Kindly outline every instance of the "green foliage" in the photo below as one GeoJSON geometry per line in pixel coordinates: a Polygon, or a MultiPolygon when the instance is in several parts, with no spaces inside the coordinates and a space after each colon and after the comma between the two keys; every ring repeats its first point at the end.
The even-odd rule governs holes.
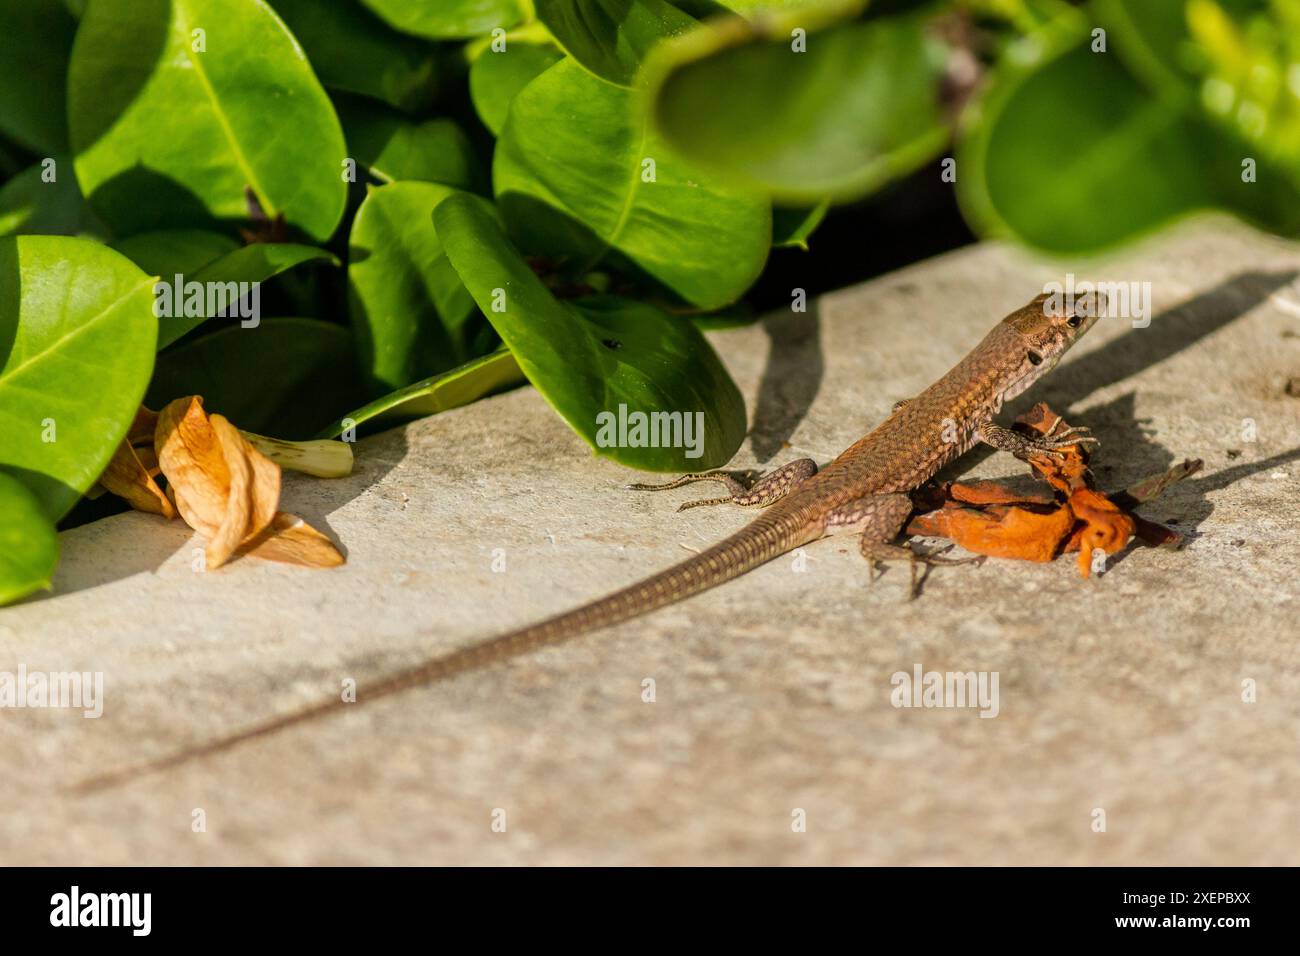
{"type": "Polygon", "coordinates": [[[616,413],[621,405],[632,410],[676,410],[683,414],[704,413],[703,456],[690,460],[696,468],[716,468],[731,459],[744,436],[746,420],[743,399],[711,347],[692,323],[674,320],[650,305],[611,297],[586,298],[567,304],[556,299],[511,245],[495,218],[475,198],[463,195],[446,198],[434,211],[434,220],[449,259],[530,380],[573,429],[596,447],[597,452],[634,467],[657,469],[676,467],[683,462],[683,448],[597,446],[598,419],[601,412],[616,413]]]}
{"type": "Polygon", "coordinates": [[[132,420],[149,379],[157,333],[150,278],[120,254],[100,244],[77,238],[26,236],[0,240],[0,340],[6,354],[0,372],[0,467],[29,486],[50,522],[60,519],[98,478],[132,420]]]}
{"type": "Polygon", "coordinates": [[[53,527],[44,514],[40,502],[25,484],[0,471],[0,605],[7,604],[48,586],[58,559],[58,539],[53,527]]]}
{"type": "Polygon", "coordinates": [[[341,127],[327,97],[291,35],[268,7],[250,0],[96,0],[82,18],[73,47],[68,76],[68,113],[77,177],[92,206],[106,223],[121,233],[190,225],[205,215],[213,222],[246,218],[250,192],[267,216],[281,215],[315,239],[328,239],[342,215],[347,188],[339,175],[346,153],[341,127]]]}
{"type": "Polygon", "coordinates": [[[154,404],[195,392],[242,427],[283,437],[345,435],[448,409],[529,380],[597,453],[634,467],[679,472],[724,464],[742,442],[747,421],[737,387],[699,330],[741,322],[773,248],[822,252],[817,231],[831,206],[894,188],[925,164],[956,155],[956,196],[973,227],[1057,254],[1091,253],[1202,209],[1223,209],[1284,236],[1300,230],[1300,0],[948,0],[96,0],[0,0],[0,334],[0,604],[46,584],[58,549],[52,530],[112,456],[142,395],[154,404]],[[684,448],[602,442],[599,422],[622,405],[630,412],[706,415],[701,458],[684,448]],[[153,276],[257,291],[266,317],[247,322],[210,304],[157,315],[153,276]]]}
{"type": "Polygon", "coordinates": [[[571,262],[577,274],[592,270],[609,254],[617,254],[687,302],[705,309],[721,308],[736,299],[758,278],[772,240],[770,203],[761,196],[682,161],[665,146],[633,108],[633,92],[601,80],[568,60],[547,69],[515,97],[497,147],[493,172],[496,196],[512,233],[527,251],[571,262]]]}
{"type": "Polygon", "coordinates": [[[1300,150],[1293,148],[1300,125],[1300,1],[1149,0],[1141,4],[1096,0],[1085,15],[1072,10],[1017,45],[1001,65],[972,116],[958,155],[958,195],[968,216],[984,233],[1009,236],[1056,254],[1089,253],[1138,236],[1196,211],[1219,208],[1284,236],[1300,234],[1300,150]]]}
{"type": "Polygon", "coordinates": [[[793,53],[791,35],[808,17],[793,13],[751,24],[731,19],[717,22],[662,47],[654,65],[659,77],[652,85],[655,123],[669,145],[694,161],[786,200],[815,202],[825,197],[852,198],[876,189],[932,158],[947,143],[948,131],[942,119],[938,94],[943,52],[932,50],[919,19],[913,16],[886,17],[865,22],[834,23],[808,38],[809,52],[793,53]]]}
{"type": "Polygon", "coordinates": [[[440,202],[458,191],[439,184],[413,181],[399,182],[372,189],[356,215],[351,233],[349,278],[351,315],[363,367],[378,390],[390,390],[459,365],[483,351],[483,324],[475,303],[445,255],[430,214],[440,202]]]}

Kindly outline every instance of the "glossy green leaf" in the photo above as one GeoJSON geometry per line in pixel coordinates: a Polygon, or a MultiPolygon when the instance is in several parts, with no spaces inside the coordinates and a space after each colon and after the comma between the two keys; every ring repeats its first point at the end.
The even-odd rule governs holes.
{"type": "Polygon", "coordinates": [[[389,393],[343,416],[317,434],[316,438],[332,438],[343,435],[351,429],[369,425],[372,430],[431,415],[466,405],[479,399],[522,383],[525,379],[512,353],[502,349],[474,359],[456,368],[389,393]]]}
{"type": "Polygon", "coordinates": [[[30,165],[25,157],[20,157],[16,147],[0,138],[0,182],[7,181],[10,177],[15,176],[30,165]]]}
{"type": "Polygon", "coordinates": [[[269,436],[294,440],[306,439],[364,399],[356,376],[353,338],[345,327],[306,318],[264,318],[256,328],[228,326],[190,340],[158,356],[157,367],[145,401],[155,409],[176,398],[194,394],[203,395],[208,411],[221,413],[240,428],[269,436]]]}
{"type": "Polygon", "coordinates": [[[494,159],[494,189],[512,234],[527,253],[574,259],[579,271],[589,270],[610,252],[618,253],[688,302],[705,309],[723,307],[741,296],[763,270],[771,240],[771,207],[767,199],[734,185],[726,178],[704,173],[675,157],[655,135],[635,108],[633,91],[600,80],[566,58],[535,79],[514,100],[494,159]]]}
{"type": "Polygon", "coordinates": [[[415,121],[395,112],[349,96],[338,101],[339,115],[344,127],[350,154],[376,178],[384,182],[412,180],[439,183],[465,189],[477,187],[482,177],[472,147],[466,135],[454,121],[444,118],[415,121]]]}
{"type": "Polygon", "coordinates": [[[329,237],[340,220],[346,199],[344,138],[331,104],[290,32],[261,0],[95,0],[87,9],[75,41],[69,72],[68,113],[78,179],[92,206],[121,235],[162,228],[212,225],[213,220],[245,221],[249,214],[246,189],[250,189],[269,218],[278,214],[319,241],[329,237]]]}
{"type": "Polygon", "coordinates": [[[169,277],[177,273],[189,275],[211,262],[240,248],[239,242],[230,236],[205,230],[162,230],[135,235],[114,243],[113,247],[129,258],[148,274],[160,277],[169,277]]]}
{"type": "Polygon", "coordinates": [[[1112,0],[1093,0],[1099,21],[1111,32],[1113,50],[1136,77],[1146,82],[1156,97],[1199,115],[1222,133],[1241,142],[1243,155],[1263,156],[1300,188],[1300,4],[1261,4],[1254,0],[1203,0],[1191,4],[1180,0],[1147,0],[1140,4],[1127,4],[1112,0]]]}
{"type": "Polygon", "coordinates": [[[0,236],[18,234],[71,235],[100,232],[102,228],[88,208],[77,184],[70,161],[58,160],[53,168],[55,179],[50,181],[44,165],[37,165],[23,171],[0,187],[0,236]]]}
{"type": "Polygon", "coordinates": [[[470,92],[475,109],[485,126],[495,135],[499,135],[505,124],[510,104],[518,93],[535,78],[564,56],[553,46],[522,43],[511,43],[502,51],[485,50],[473,61],[469,76],[470,92]]]}
{"type": "Polygon", "coordinates": [[[1186,0],[1145,0],[1137,4],[1120,0],[1093,0],[1092,7],[1096,12],[1100,23],[1108,32],[1107,54],[1117,55],[1133,73],[1164,95],[1189,103],[1194,97],[1195,79],[1189,56],[1191,52],[1185,17],[1186,0]]]}
{"type": "Polygon", "coordinates": [[[394,31],[353,0],[273,0],[272,4],[303,47],[322,84],[330,89],[346,91],[373,97],[405,110],[420,110],[430,106],[437,91],[438,71],[435,53],[429,45],[394,31]]]}
{"type": "Polygon", "coordinates": [[[1300,199],[1284,175],[1272,175],[1261,161],[1258,183],[1242,182],[1241,149],[1192,113],[1185,113],[1176,101],[1153,98],[1116,58],[1092,53],[1085,42],[1002,76],[981,108],[982,117],[958,154],[958,195],[967,217],[986,233],[1011,236],[1055,254],[1089,252],[1133,238],[1198,209],[1223,207],[1280,232],[1300,229],[1300,199]],[[1068,114],[1068,135],[1046,135],[1068,114]]]}
{"type": "Polygon", "coordinates": [[[6,605],[48,586],[58,561],[59,549],[58,539],[53,522],[43,511],[41,503],[25,485],[10,475],[0,472],[0,606],[6,605]]]}
{"type": "Polygon", "coordinates": [[[0,131],[42,156],[63,155],[69,150],[64,107],[68,58],[77,22],[58,0],[0,0],[0,131]]]}
{"type": "Polygon", "coordinates": [[[0,420],[0,464],[32,489],[48,519],[57,521],[98,478],[134,417],[152,369],[157,323],[152,311],[152,279],[115,251],[93,241],[67,237],[22,236],[0,240],[0,420]]]}
{"type": "Polygon", "coordinates": [[[911,171],[936,155],[949,138],[939,102],[944,60],[929,45],[919,19],[896,17],[846,23],[807,33],[805,51],[795,51],[788,23],[799,23],[798,15],[749,23],[733,18],[712,24],[660,48],[650,68],[653,122],[668,144],[690,160],[788,201],[815,203],[825,197],[848,199],[864,195],[911,171]]]}
{"type": "Polygon", "coordinates": [[[364,4],[395,28],[414,35],[434,39],[465,39],[487,34],[496,29],[508,29],[522,20],[524,0],[361,0],[364,4]]]}
{"type": "Polygon", "coordinates": [[[778,207],[773,209],[773,246],[777,248],[799,248],[805,251],[809,249],[808,240],[811,235],[823,221],[830,207],[829,201],[825,201],[811,208],[792,208],[778,207]]]}
{"type": "MultiPolygon", "coordinates": [[[[209,262],[191,274],[180,273],[182,293],[190,282],[202,285],[226,285],[232,283],[261,283],[305,263],[327,263],[338,265],[337,259],[326,250],[317,247],[294,244],[255,243],[237,249],[209,262]]],[[[207,313],[195,316],[181,315],[179,309],[173,309],[173,315],[160,317],[158,349],[166,347],[217,315],[207,313]]],[[[176,288],[177,270],[161,274],[161,279],[176,288]]]]}
{"type": "Polygon", "coordinates": [[[649,50],[663,40],[687,32],[697,25],[696,20],[665,0],[535,0],[537,16],[566,51],[582,65],[604,80],[630,86],[649,50]]]}
{"type": "Polygon", "coordinates": [[[707,340],[691,322],[673,318],[646,304],[604,296],[573,304],[557,300],[512,247],[491,212],[464,194],[446,198],[433,213],[437,231],[458,274],[517,360],[522,372],[572,428],[599,453],[629,466],[651,470],[697,470],[721,466],[736,452],[746,432],[746,415],[741,395],[707,340]],[[699,457],[686,457],[691,450],[683,447],[639,447],[602,443],[602,416],[617,415],[625,413],[677,413],[694,423],[699,412],[703,423],[699,457]]]}
{"type": "Polygon", "coordinates": [[[377,389],[392,390],[463,363],[475,353],[474,344],[484,330],[475,304],[447,259],[432,223],[433,209],[456,190],[432,183],[402,182],[371,189],[356,216],[351,235],[348,273],[350,310],[363,369],[377,389]]]}

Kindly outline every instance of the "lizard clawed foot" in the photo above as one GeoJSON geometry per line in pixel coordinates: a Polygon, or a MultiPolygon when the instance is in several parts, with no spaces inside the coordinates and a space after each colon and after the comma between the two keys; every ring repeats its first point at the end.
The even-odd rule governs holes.
{"type": "Polygon", "coordinates": [[[1100,445],[1099,440],[1089,434],[1089,429],[1083,426],[1071,427],[1058,434],[1051,434],[1061,421],[1059,417],[1046,435],[1028,435],[989,423],[984,424],[980,430],[980,438],[989,445],[1012,454],[1017,458],[1027,462],[1034,456],[1043,456],[1056,460],[1063,460],[1065,456],[1061,449],[1069,446],[1085,444],[1100,445]]]}
{"type": "Polygon", "coordinates": [[[812,459],[798,459],[760,478],[749,486],[738,480],[734,473],[719,470],[703,473],[686,474],[674,480],[660,484],[632,484],[625,487],[630,490],[669,490],[700,481],[714,481],[722,483],[729,493],[723,497],[697,500],[679,505],[678,512],[697,507],[731,503],[742,506],[765,506],[783,497],[818,470],[812,459]]]}
{"type": "Polygon", "coordinates": [[[981,564],[987,559],[984,555],[962,558],[951,558],[942,556],[954,546],[950,545],[935,552],[923,552],[910,545],[901,545],[871,541],[864,537],[861,548],[863,554],[869,562],[868,585],[872,584],[877,577],[883,575],[882,563],[892,560],[908,561],[911,583],[908,600],[914,600],[920,594],[920,585],[925,578],[918,578],[918,568],[923,567],[927,569],[937,566],[952,566],[970,564],[981,564]]]}
{"type": "Polygon", "coordinates": [[[729,492],[727,496],[684,503],[676,510],[679,512],[699,506],[730,503],[738,497],[747,493],[748,489],[732,474],[722,471],[687,474],[668,482],[657,484],[636,483],[625,486],[627,490],[648,491],[672,490],[698,481],[716,481],[724,484],[729,492]]]}

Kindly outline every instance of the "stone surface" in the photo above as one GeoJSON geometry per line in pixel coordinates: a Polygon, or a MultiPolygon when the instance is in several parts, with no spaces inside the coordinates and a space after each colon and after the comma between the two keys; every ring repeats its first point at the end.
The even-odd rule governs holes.
{"type": "MultiPolygon", "coordinates": [[[[103,671],[107,704],[98,721],[64,710],[0,710],[0,862],[112,864],[575,863],[1300,864],[1300,545],[1300,402],[1285,387],[1300,371],[1300,259],[1295,248],[1214,219],[1088,268],[1089,276],[1151,282],[1156,318],[1146,330],[1103,321],[1057,371],[1008,411],[1043,398],[1101,437],[1098,473],[1110,489],[1199,455],[1207,466],[1146,510],[1193,535],[1186,551],[1131,550],[1098,579],[1082,581],[1072,560],[938,569],[918,601],[906,602],[906,569],[895,567],[871,587],[852,540],[832,539],[775,562],[726,587],[640,620],[490,670],[403,695],[102,794],[74,797],[66,788],[81,777],[212,736],[334,692],[344,677],[365,679],[556,611],[652,572],[742,525],[746,515],[730,508],[673,513],[692,489],[649,496],[621,490],[634,475],[593,455],[528,388],[361,441],[356,475],[336,482],[289,476],[284,505],[331,533],[348,551],[346,568],[320,573],[246,559],[213,573],[191,571],[192,537],[184,526],[133,513],[67,532],[54,594],[0,612],[1,669],[103,671]],[[998,672],[1000,715],[983,720],[972,709],[899,709],[890,705],[891,674],[924,670],[998,672]],[[493,809],[506,811],[507,832],[492,832],[493,809]],[[644,679],[656,681],[656,702],[642,702],[644,679]],[[795,809],[806,811],[806,833],[791,830],[795,809]],[[1092,832],[1096,809],[1105,810],[1106,833],[1092,832]],[[204,810],[207,832],[193,832],[194,810],[204,810]],[[1248,678],[1259,698],[1241,699],[1248,678]]],[[[1061,268],[984,244],[821,299],[814,311],[712,336],[745,392],[754,428],[735,466],[776,465],[800,454],[826,461],[967,351],[999,315],[1030,298],[1061,268]]],[[[956,471],[993,477],[1023,473],[1015,459],[972,453],[956,471]]]]}

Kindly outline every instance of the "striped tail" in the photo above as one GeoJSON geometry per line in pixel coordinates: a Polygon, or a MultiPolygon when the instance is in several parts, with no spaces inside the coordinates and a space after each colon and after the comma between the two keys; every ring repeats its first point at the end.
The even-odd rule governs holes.
{"type": "Polygon", "coordinates": [[[776,505],[736,533],[704,551],[653,576],[574,609],[517,630],[431,658],[358,689],[357,703],[348,703],[337,697],[259,722],[227,736],[185,748],[162,757],[109,772],[80,782],[74,789],[79,792],[91,792],[229,750],[237,746],[302,723],[410,689],[478,670],[639,616],[722,584],[811,540],[802,515],[776,505]]]}

